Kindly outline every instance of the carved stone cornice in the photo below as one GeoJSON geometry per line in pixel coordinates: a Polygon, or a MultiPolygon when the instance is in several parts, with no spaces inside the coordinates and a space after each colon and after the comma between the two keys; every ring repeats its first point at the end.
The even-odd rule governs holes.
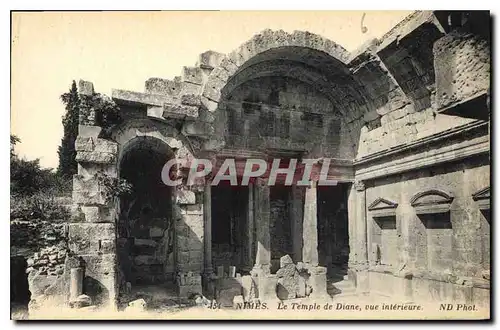
{"type": "Polygon", "coordinates": [[[475,121],[468,124],[457,127],[447,131],[406,144],[379,152],[360,159],[356,160],[354,164],[356,168],[355,174],[357,179],[365,181],[371,179],[391,175],[435,165],[458,160],[481,154],[488,154],[490,151],[490,145],[487,133],[488,127],[488,122],[483,122],[475,121]],[[459,140],[452,145],[448,142],[463,134],[470,134],[467,139],[459,140]],[[471,139],[470,135],[471,132],[480,133],[471,139]],[[431,147],[430,145],[441,143],[441,145],[431,147]]]}

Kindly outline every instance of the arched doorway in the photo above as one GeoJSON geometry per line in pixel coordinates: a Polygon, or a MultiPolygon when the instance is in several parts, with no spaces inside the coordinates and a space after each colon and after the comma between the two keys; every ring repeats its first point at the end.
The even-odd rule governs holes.
{"type": "Polygon", "coordinates": [[[168,282],[172,282],[174,274],[174,226],[172,214],[172,188],[163,183],[161,177],[161,171],[166,162],[173,157],[173,152],[165,142],[153,137],[144,136],[134,138],[125,145],[121,154],[119,165],[119,176],[132,185],[132,192],[120,199],[117,235],[119,263],[122,276],[121,284],[130,287],[161,284],[168,282]]]}
{"type": "MultiPolygon", "coordinates": [[[[218,68],[213,71],[204,87],[202,96],[209,111],[214,111],[214,140],[223,141],[222,150],[217,150],[220,158],[234,158],[238,161],[250,158],[266,159],[269,166],[277,157],[286,163],[295,158],[299,163],[304,159],[329,159],[331,163],[328,179],[337,181],[338,185],[330,187],[303,187],[278,184],[268,188],[258,188],[269,204],[264,207],[252,205],[253,201],[246,196],[218,208],[218,200],[228,200],[223,189],[213,189],[212,231],[219,227],[243,227],[242,240],[247,246],[235,246],[236,254],[259,255],[253,261],[256,266],[267,266],[275,274],[280,267],[280,258],[289,255],[294,262],[302,261],[316,267],[327,269],[329,278],[342,280],[346,272],[349,254],[348,209],[348,193],[355,176],[351,161],[356,157],[362,123],[357,119],[364,116],[364,112],[374,111],[368,92],[348,67],[346,54],[342,48],[326,40],[318,40],[319,36],[299,32],[282,37],[279,32],[264,31],[226,57],[218,68]],[[268,233],[261,235],[239,218],[245,218],[247,224],[252,216],[262,222],[253,225],[267,228],[268,233]],[[307,204],[314,204],[305,215],[304,208],[307,204]],[[235,209],[244,210],[244,216],[239,216],[235,209]],[[314,190],[306,200],[305,193],[314,190]],[[246,239],[253,235],[254,241],[246,239]],[[260,248],[255,247],[257,241],[260,248]]],[[[228,258],[214,247],[212,260],[215,264],[228,258]]],[[[249,267],[247,259],[247,265],[238,267],[238,262],[232,261],[239,273],[249,267]]]]}

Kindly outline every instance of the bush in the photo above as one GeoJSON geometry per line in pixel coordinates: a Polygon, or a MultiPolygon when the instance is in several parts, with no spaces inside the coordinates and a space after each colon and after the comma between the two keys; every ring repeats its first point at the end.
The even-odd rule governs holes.
{"type": "Polygon", "coordinates": [[[25,220],[36,219],[50,220],[63,222],[68,220],[70,216],[70,212],[68,208],[57,201],[54,195],[49,192],[38,192],[30,196],[11,196],[10,215],[11,219],[21,219],[25,220]]]}

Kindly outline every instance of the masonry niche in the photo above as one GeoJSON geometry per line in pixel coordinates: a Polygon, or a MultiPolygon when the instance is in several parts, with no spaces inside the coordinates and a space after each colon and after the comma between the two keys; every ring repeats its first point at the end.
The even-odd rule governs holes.
{"type": "Polygon", "coordinates": [[[420,235],[416,235],[417,239],[415,247],[417,266],[432,272],[449,271],[453,270],[453,228],[450,213],[450,207],[454,197],[445,192],[438,190],[429,190],[416,194],[410,201],[411,205],[414,209],[419,221],[417,219],[417,229],[420,235]]]}
{"type": "Polygon", "coordinates": [[[149,137],[138,137],[131,141],[124,147],[119,168],[120,177],[127,180],[132,186],[131,194],[121,197],[117,231],[118,231],[118,254],[120,267],[124,281],[130,282],[132,286],[163,283],[167,281],[172,281],[175,270],[174,263],[174,227],[172,213],[172,188],[163,183],[161,177],[162,168],[169,159],[173,157],[171,149],[162,141],[149,137]]]}

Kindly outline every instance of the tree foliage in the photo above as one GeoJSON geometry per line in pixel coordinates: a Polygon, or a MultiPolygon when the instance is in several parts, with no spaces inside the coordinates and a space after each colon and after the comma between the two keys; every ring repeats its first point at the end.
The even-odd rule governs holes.
{"type": "Polygon", "coordinates": [[[70,90],[60,96],[61,100],[65,105],[66,112],[62,120],[64,133],[61,142],[61,144],[58,149],[59,161],[59,165],[57,171],[59,175],[67,178],[77,173],[77,168],[75,144],[76,139],[78,134],[79,114],[81,103],[78,93],[76,82],[73,80],[70,90]]]}
{"type": "Polygon", "coordinates": [[[30,196],[37,192],[46,190],[56,186],[60,186],[62,182],[50,168],[45,169],[40,166],[39,159],[31,160],[27,160],[19,157],[14,151],[16,143],[20,143],[20,139],[16,135],[11,135],[10,140],[10,164],[11,194],[13,195],[30,196]]]}

